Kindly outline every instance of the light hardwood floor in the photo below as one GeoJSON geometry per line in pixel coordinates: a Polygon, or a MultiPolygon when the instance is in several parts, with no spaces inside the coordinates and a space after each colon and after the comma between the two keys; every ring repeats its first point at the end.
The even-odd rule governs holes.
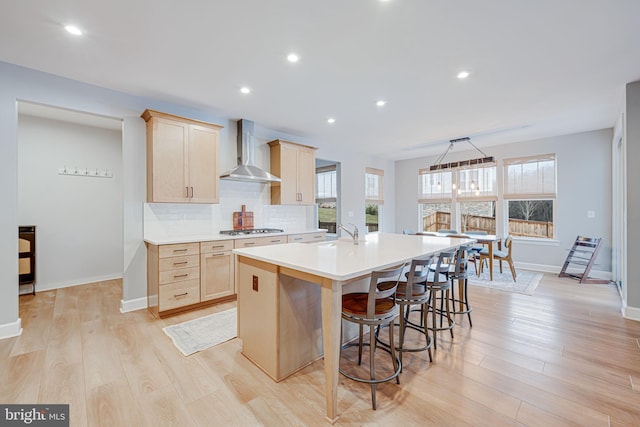
{"type": "MultiPolygon", "coordinates": [[[[621,318],[618,291],[611,285],[583,285],[546,274],[533,297],[470,286],[474,326],[470,329],[466,318],[458,317],[454,340],[442,332],[432,365],[425,352],[405,354],[400,386],[392,382],[378,386],[378,410],[371,410],[369,386],[340,377],[338,400],[340,418],[337,425],[538,426],[572,425],[593,426],[640,426],[640,323],[621,318]]],[[[108,426],[329,425],[324,419],[323,361],[318,361],[277,385],[240,354],[241,342],[236,339],[185,358],[160,329],[169,325],[233,307],[233,302],[161,320],[154,319],[146,310],[120,314],[121,282],[109,281],[20,297],[20,314],[24,330],[20,337],[0,340],[0,403],[70,403],[71,426],[108,426]]],[[[352,366],[354,353],[345,352],[341,361],[344,367],[352,366]]],[[[381,367],[386,363],[386,352],[375,353],[381,367]]]]}

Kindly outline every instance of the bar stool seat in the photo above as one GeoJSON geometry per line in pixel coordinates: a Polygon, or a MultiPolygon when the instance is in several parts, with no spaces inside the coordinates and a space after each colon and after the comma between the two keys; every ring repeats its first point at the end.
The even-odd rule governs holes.
{"type": "Polygon", "coordinates": [[[376,397],[376,388],[377,384],[395,379],[399,385],[399,375],[402,368],[400,360],[396,355],[394,345],[387,349],[380,347],[390,353],[393,363],[394,371],[389,375],[383,378],[377,378],[376,374],[374,357],[376,348],[375,329],[380,326],[389,325],[389,342],[394,342],[393,336],[395,319],[398,315],[399,310],[395,300],[395,294],[404,265],[395,268],[372,272],[368,292],[359,292],[342,295],[342,319],[359,325],[359,338],[357,344],[349,343],[342,346],[341,350],[347,347],[358,345],[358,365],[361,365],[363,345],[368,345],[370,349],[369,359],[370,357],[369,378],[364,378],[351,374],[340,368],[339,372],[346,377],[355,381],[371,384],[372,407],[375,411],[377,406],[376,397]],[[363,326],[369,326],[369,344],[363,344],[363,326]],[[382,282],[392,283],[386,289],[380,290],[377,285],[382,282]]]}

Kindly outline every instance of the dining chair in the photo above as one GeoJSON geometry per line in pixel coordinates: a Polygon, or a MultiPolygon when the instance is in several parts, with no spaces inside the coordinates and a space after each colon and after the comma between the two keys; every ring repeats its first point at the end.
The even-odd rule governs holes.
{"type": "Polygon", "coordinates": [[[368,379],[351,374],[340,368],[339,372],[346,377],[355,381],[371,384],[372,407],[375,411],[377,406],[376,397],[376,385],[394,379],[399,385],[399,375],[402,368],[401,363],[395,352],[395,346],[391,345],[388,349],[381,348],[390,353],[393,362],[394,372],[382,378],[377,378],[375,367],[375,352],[376,348],[375,329],[380,326],[388,325],[390,343],[394,343],[395,320],[399,312],[398,305],[395,299],[395,295],[401,275],[405,265],[390,269],[372,271],[368,291],[345,294],[342,297],[342,319],[359,325],[358,344],[351,343],[341,346],[341,352],[344,348],[358,345],[358,365],[361,365],[363,345],[368,345],[370,362],[368,379]],[[364,325],[369,327],[369,344],[363,344],[364,325]]]}
{"type": "MultiPolygon", "coordinates": [[[[516,281],[516,272],[512,257],[512,248],[513,240],[511,236],[507,236],[504,240],[504,244],[499,243],[499,248],[493,251],[493,258],[499,260],[500,264],[500,271],[502,274],[502,261],[506,261],[509,265],[512,275],[514,282],[516,281]],[[506,251],[502,249],[503,245],[506,251]]],[[[488,250],[487,248],[483,248],[479,253],[480,257],[480,273],[482,273],[483,267],[483,261],[489,257],[488,250]]]]}

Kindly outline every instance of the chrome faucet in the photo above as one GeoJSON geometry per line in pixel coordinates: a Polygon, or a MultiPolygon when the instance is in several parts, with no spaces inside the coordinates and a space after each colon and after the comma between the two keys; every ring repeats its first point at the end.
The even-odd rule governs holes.
{"type": "Polygon", "coordinates": [[[358,245],[358,229],[356,225],[352,223],[349,223],[349,225],[352,225],[354,229],[353,233],[345,226],[343,224],[339,224],[339,228],[343,230],[351,236],[355,245],[358,245]]]}

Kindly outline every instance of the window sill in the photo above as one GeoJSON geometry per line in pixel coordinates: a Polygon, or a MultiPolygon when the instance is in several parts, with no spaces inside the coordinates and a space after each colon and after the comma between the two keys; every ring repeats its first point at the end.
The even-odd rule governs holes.
{"type": "Polygon", "coordinates": [[[532,245],[549,246],[558,247],[560,244],[559,240],[553,239],[536,238],[522,237],[518,237],[514,236],[513,239],[516,242],[528,245],[532,245]]]}

